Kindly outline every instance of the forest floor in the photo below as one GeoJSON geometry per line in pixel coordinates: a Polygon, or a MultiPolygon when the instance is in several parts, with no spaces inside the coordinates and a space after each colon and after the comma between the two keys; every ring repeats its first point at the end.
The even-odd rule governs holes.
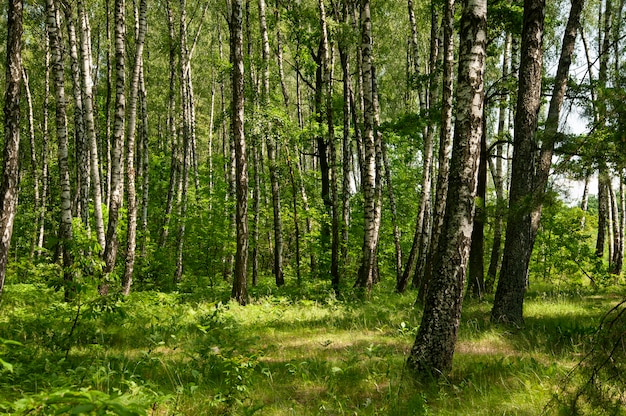
{"type": "Polygon", "coordinates": [[[127,298],[80,293],[74,301],[65,304],[61,294],[41,284],[8,284],[0,304],[0,413],[35,414],[204,415],[232,414],[239,415],[530,415],[558,413],[555,401],[563,391],[570,372],[591,347],[591,341],[602,316],[622,299],[623,292],[574,290],[562,292],[547,287],[532,288],[525,301],[525,327],[507,328],[492,324],[489,319],[490,301],[466,300],[452,373],[436,382],[416,382],[404,366],[421,316],[421,308],[414,305],[415,293],[395,294],[391,282],[379,283],[368,300],[357,300],[347,288],[344,300],[329,294],[325,281],[303,287],[289,286],[278,289],[263,285],[252,289],[252,303],[245,308],[228,301],[228,287],[170,293],[138,290],[127,298]]]}

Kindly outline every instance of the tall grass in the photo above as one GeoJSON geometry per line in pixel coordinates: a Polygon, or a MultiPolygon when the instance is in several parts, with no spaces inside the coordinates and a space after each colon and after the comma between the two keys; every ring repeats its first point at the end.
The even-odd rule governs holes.
{"type": "Polygon", "coordinates": [[[535,415],[542,412],[574,366],[591,347],[592,336],[603,313],[619,300],[608,293],[531,291],[525,304],[526,327],[514,329],[495,326],[489,320],[490,302],[468,300],[465,305],[452,374],[437,383],[415,383],[403,367],[422,312],[414,305],[415,293],[395,294],[391,282],[381,282],[368,300],[357,300],[347,287],[341,300],[331,294],[324,281],[306,285],[278,289],[264,285],[253,289],[253,302],[245,307],[229,302],[227,286],[188,293],[139,291],[126,298],[112,296],[102,299],[93,291],[84,293],[78,301],[66,304],[59,293],[37,283],[8,285],[0,307],[0,340],[18,341],[0,344],[0,385],[0,412],[39,414],[71,413],[216,415],[221,414],[299,415],[335,414],[384,415],[504,415],[535,415]]]}

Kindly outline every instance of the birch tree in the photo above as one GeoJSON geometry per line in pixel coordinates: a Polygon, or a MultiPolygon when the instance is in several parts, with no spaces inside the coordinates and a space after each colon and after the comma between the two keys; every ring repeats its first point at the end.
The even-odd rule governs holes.
{"type": "Polygon", "coordinates": [[[411,369],[436,377],[448,372],[451,368],[461,313],[467,261],[469,254],[473,221],[481,138],[483,129],[484,83],[483,77],[485,66],[487,39],[486,32],[487,0],[470,0],[465,2],[461,16],[458,82],[456,97],[456,119],[447,200],[440,243],[434,257],[432,273],[421,323],[407,362],[411,369]]]}
{"type": "Polygon", "coordinates": [[[72,216],[72,207],[70,177],[68,162],[68,140],[65,87],[64,63],[62,51],[61,36],[58,13],[54,0],[46,0],[47,14],[47,26],[50,42],[51,58],[53,81],[55,89],[56,113],[56,133],[58,145],[57,153],[60,179],[60,219],[58,235],[63,264],[63,275],[66,286],[65,291],[65,301],[70,300],[72,292],[71,287],[73,276],[71,269],[73,262],[73,257],[70,246],[73,239],[72,216]]]}
{"type": "Polygon", "coordinates": [[[541,216],[543,201],[548,181],[554,148],[557,142],[560,113],[566,90],[569,71],[584,0],[573,0],[565,32],[546,123],[543,133],[539,158],[535,160],[536,147],[537,117],[541,99],[543,21],[545,4],[542,0],[527,0],[525,4],[522,37],[522,56],[520,70],[520,78],[515,126],[514,147],[508,222],[501,271],[491,316],[494,321],[519,325],[523,323],[523,300],[528,281],[528,272],[530,260],[541,216]]]}
{"type": "Polygon", "coordinates": [[[20,120],[21,116],[20,107],[22,76],[22,59],[21,55],[23,26],[22,21],[23,7],[22,0],[10,0],[8,5],[7,22],[6,65],[4,115],[4,143],[2,181],[0,191],[0,297],[2,293],[6,274],[6,269],[13,230],[18,194],[18,165],[20,130],[20,120]]]}
{"type": "Polygon", "coordinates": [[[115,69],[116,91],[113,136],[111,155],[111,191],[109,207],[109,214],[104,253],[105,267],[105,272],[111,272],[115,265],[118,246],[117,229],[123,197],[123,187],[124,183],[122,173],[125,128],[126,110],[126,92],[125,88],[126,78],[126,71],[125,60],[126,56],[125,39],[126,35],[125,16],[125,0],[115,0],[114,24],[115,52],[115,69]]]}
{"type": "Polygon", "coordinates": [[[247,285],[248,239],[248,176],[245,135],[244,130],[244,72],[243,49],[242,10],[242,0],[233,0],[231,6],[230,30],[231,34],[230,44],[232,69],[232,119],[231,124],[233,140],[235,149],[236,183],[236,242],[235,271],[231,295],[230,296],[243,306],[248,303],[247,285]]]}

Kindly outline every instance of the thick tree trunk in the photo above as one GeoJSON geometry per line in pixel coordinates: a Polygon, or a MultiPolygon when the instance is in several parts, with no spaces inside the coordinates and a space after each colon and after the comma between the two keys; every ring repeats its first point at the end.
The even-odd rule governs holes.
{"type": "Polygon", "coordinates": [[[61,254],[63,259],[63,275],[66,286],[65,291],[65,300],[69,302],[74,292],[72,288],[73,275],[71,269],[73,262],[73,257],[70,247],[73,238],[72,219],[71,196],[70,176],[68,164],[68,142],[64,69],[57,9],[54,0],[47,0],[47,22],[51,52],[51,62],[53,66],[53,76],[55,88],[56,110],[56,132],[58,144],[57,150],[60,181],[60,222],[58,234],[61,254]]]}
{"type": "Polygon", "coordinates": [[[111,151],[111,190],[108,222],[105,247],[103,257],[105,261],[105,272],[110,273],[115,266],[118,246],[117,229],[123,198],[123,178],[122,174],[126,108],[126,99],[125,84],[126,80],[125,67],[126,50],[125,45],[126,28],[125,23],[125,0],[115,0],[115,51],[116,73],[116,93],[112,150],[111,151]]]}
{"type": "Polygon", "coordinates": [[[483,125],[484,84],[483,80],[486,52],[486,28],[487,6],[486,0],[465,3],[460,24],[460,42],[456,121],[446,210],[443,223],[442,237],[433,264],[433,271],[429,286],[423,318],[408,359],[408,365],[411,369],[424,375],[436,377],[446,373],[451,369],[461,312],[467,260],[469,255],[472,230],[480,149],[483,125]]]}
{"type": "Polygon", "coordinates": [[[2,182],[0,192],[0,296],[3,290],[15,215],[18,195],[19,144],[20,134],[20,106],[22,75],[22,60],[21,56],[22,42],[22,23],[23,7],[22,0],[11,0],[8,5],[7,20],[7,35],[4,116],[4,144],[2,182]]]}
{"type": "Polygon", "coordinates": [[[521,325],[523,321],[523,300],[528,281],[528,267],[540,221],[544,197],[548,181],[554,148],[557,141],[560,112],[564,98],[580,17],[584,4],[584,0],[575,0],[572,5],[564,36],[554,87],[542,140],[539,158],[535,161],[535,137],[537,125],[537,114],[540,104],[541,82],[541,44],[545,3],[541,1],[530,4],[525,9],[525,29],[522,35],[522,50],[524,55],[520,69],[520,85],[515,127],[515,146],[513,158],[509,216],[502,268],[492,311],[492,320],[521,325]]]}
{"type": "Polygon", "coordinates": [[[230,23],[231,35],[230,45],[233,70],[232,75],[232,133],[235,146],[236,182],[236,220],[237,232],[236,241],[237,249],[235,259],[235,272],[231,297],[243,306],[248,303],[247,285],[248,239],[248,173],[246,155],[246,144],[244,132],[244,66],[242,48],[243,44],[242,25],[242,0],[233,0],[230,23]]]}
{"type": "Polygon", "coordinates": [[[522,56],[519,77],[518,103],[515,120],[514,145],[508,218],[502,264],[492,314],[493,321],[523,325],[522,305],[528,278],[528,266],[532,250],[533,238],[531,230],[531,217],[532,207],[529,198],[533,191],[534,170],[536,165],[535,151],[536,147],[535,137],[537,129],[538,114],[541,101],[541,90],[543,54],[542,50],[545,9],[545,0],[524,0],[524,21],[522,35],[522,56]]]}

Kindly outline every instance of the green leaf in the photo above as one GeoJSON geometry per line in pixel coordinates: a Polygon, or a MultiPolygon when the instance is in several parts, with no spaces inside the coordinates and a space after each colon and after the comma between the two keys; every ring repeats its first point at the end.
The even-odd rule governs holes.
{"type": "Polygon", "coordinates": [[[2,367],[10,372],[13,372],[13,368],[12,364],[9,363],[5,361],[0,358],[0,364],[2,367]]]}

